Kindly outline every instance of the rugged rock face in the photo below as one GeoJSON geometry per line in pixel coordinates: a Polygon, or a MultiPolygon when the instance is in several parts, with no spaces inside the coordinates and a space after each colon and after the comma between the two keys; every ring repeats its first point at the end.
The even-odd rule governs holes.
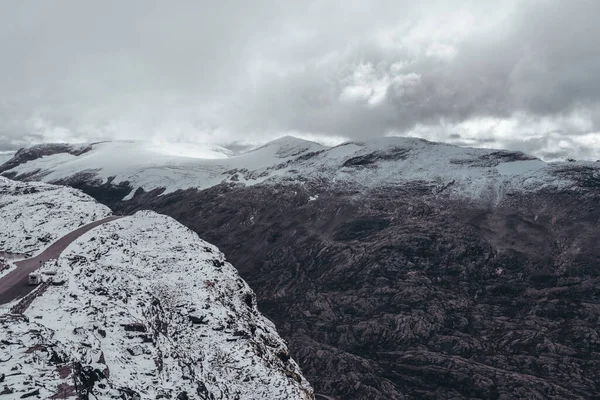
{"type": "MultiPolygon", "coordinates": [[[[302,165],[304,169],[252,186],[227,182],[201,190],[138,190],[131,199],[107,195],[102,200],[118,212],[130,213],[146,207],[172,216],[221,248],[256,293],[260,310],[273,320],[316,391],[345,399],[596,398],[600,392],[599,272],[600,172],[593,163],[569,163],[544,167],[521,153],[502,152],[462,153],[455,149],[432,151],[449,162],[440,166],[431,155],[421,156],[422,148],[381,147],[345,153],[335,160],[335,171],[315,161],[326,154],[321,150],[296,154],[285,168],[302,165]],[[430,170],[425,162],[415,164],[416,160],[432,160],[430,170]]],[[[103,190],[91,180],[73,178],[67,182],[91,193],[103,190]]]]}
{"type": "MultiPolygon", "coordinates": [[[[272,323],[258,312],[255,295],[220,251],[171,218],[146,211],[99,226],[76,239],[58,258],[45,264],[40,271],[52,277],[54,284],[44,284],[27,299],[28,307],[22,316],[8,313],[9,307],[3,306],[0,310],[0,382],[4,386],[3,399],[34,398],[87,398],[110,399],[289,399],[313,399],[313,392],[272,323]]],[[[16,236],[22,236],[25,226],[12,222],[4,228],[16,236]]],[[[52,196],[74,189],[58,188],[54,191],[46,190],[47,202],[56,203],[52,196]]],[[[51,185],[15,183],[15,187],[44,188],[51,185]]],[[[29,206],[28,193],[22,193],[24,212],[29,206]]],[[[13,208],[19,204],[18,195],[11,192],[13,208]]]]}

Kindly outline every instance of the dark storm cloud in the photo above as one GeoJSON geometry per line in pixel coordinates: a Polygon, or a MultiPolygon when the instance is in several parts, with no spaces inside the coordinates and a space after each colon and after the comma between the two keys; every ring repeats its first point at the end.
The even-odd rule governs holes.
{"type": "Polygon", "coordinates": [[[366,136],[383,133],[390,129],[405,131],[417,124],[436,124],[442,119],[446,122],[459,122],[475,117],[487,117],[510,118],[516,111],[538,116],[569,113],[581,108],[597,112],[600,99],[600,79],[595,78],[595,71],[600,71],[600,1],[559,2],[555,1],[538,1],[516,8],[504,26],[489,30],[482,29],[453,44],[455,53],[446,58],[422,53],[414,55],[408,54],[403,48],[378,52],[360,47],[345,56],[344,65],[351,65],[359,59],[361,64],[373,66],[364,84],[366,90],[372,90],[375,81],[400,79],[387,85],[385,99],[373,105],[361,97],[350,104],[339,103],[339,95],[343,89],[343,82],[331,77],[340,71],[329,71],[328,66],[315,70],[307,70],[272,83],[268,89],[278,92],[268,97],[274,101],[267,106],[281,116],[281,128],[328,132],[351,136],[366,136]],[[392,73],[393,64],[405,62],[392,73]]]}
{"type": "Polygon", "coordinates": [[[0,44],[5,62],[0,64],[0,147],[9,148],[40,140],[91,140],[111,138],[143,138],[173,140],[199,140],[246,145],[289,133],[310,137],[363,138],[388,134],[414,135],[475,145],[515,147],[542,156],[561,154],[596,158],[600,139],[600,81],[595,75],[600,69],[600,2],[593,0],[561,1],[460,1],[449,3],[441,1],[376,1],[372,2],[320,0],[307,3],[267,1],[243,2],[164,1],[86,2],[61,0],[53,2],[24,1],[0,3],[0,44]]]}

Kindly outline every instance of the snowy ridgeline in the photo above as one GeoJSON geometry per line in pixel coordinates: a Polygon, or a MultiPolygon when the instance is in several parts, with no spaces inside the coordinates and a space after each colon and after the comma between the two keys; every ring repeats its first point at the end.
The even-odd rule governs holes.
{"type": "Polygon", "coordinates": [[[110,208],[99,204],[92,198],[75,189],[40,183],[30,183],[16,182],[0,176],[0,251],[12,253],[34,253],[46,247],[52,242],[80,226],[107,216],[111,214],[110,208]]]}
{"type": "Polygon", "coordinates": [[[143,210],[132,216],[104,224],[85,234],[69,246],[58,260],[43,266],[56,272],[55,282],[66,281],[62,286],[49,286],[43,295],[35,299],[25,314],[29,321],[14,316],[0,315],[0,331],[4,340],[0,345],[1,369],[6,375],[4,384],[16,392],[0,398],[11,399],[39,390],[41,398],[69,396],[77,380],[79,388],[91,388],[96,398],[158,399],[312,399],[313,391],[296,364],[290,357],[285,343],[278,335],[273,324],[258,312],[254,294],[217,249],[171,218],[143,210]]]}
{"type": "MultiPolygon", "coordinates": [[[[114,177],[111,183],[129,182],[133,189],[125,199],[132,197],[138,187],[147,190],[165,188],[167,193],[178,189],[195,188],[203,189],[225,182],[253,185],[263,183],[300,183],[312,180],[332,184],[348,184],[367,188],[416,182],[428,184],[453,195],[479,198],[493,196],[512,190],[532,190],[549,186],[567,187],[573,183],[556,175],[556,170],[566,163],[549,164],[521,153],[501,150],[468,148],[410,138],[393,137],[374,139],[367,142],[349,142],[333,147],[325,147],[316,143],[285,136],[249,152],[233,155],[222,149],[199,145],[156,145],[140,142],[107,142],[91,145],[90,150],[82,154],[58,153],[21,163],[4,172],[19,177],[31,177],[49,182],[68,181],[78,175],[88,180],[97,179],[96,185],[114,177]]],[[[567,163],[600,170],[599,163],[567,163]]]]}

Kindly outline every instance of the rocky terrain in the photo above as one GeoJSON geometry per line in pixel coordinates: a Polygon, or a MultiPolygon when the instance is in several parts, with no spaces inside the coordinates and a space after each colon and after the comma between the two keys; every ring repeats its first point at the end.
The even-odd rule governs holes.
{"type": "MultiPolygon", "coordinates": [[[[52,278],[52,284],[43,284],[31,297],[23,314],[8,313],[11,304],[0,307],[0,399],[36,398],[75,398],[120,399],[313,399],[312,388],[291,356],[285,342],[279,337],[273,324],[259,313],[254,293],[220,251],[171,218],[148,211],[142,212],[101,225],[79,237],[57,259],[42,266],[42,274],[52,278]]],[[[17,237],[36,232],[18,221],[28,217],[8,218],[20,204],[24,213],[30,208],[40,230],[57,225],[65,217],[65,225],[77,220],[79,215],[73,212],[70,220],[57,211],[65,200],[75,210],[88,209],[88,215],[107,209],[84,195],[74,196],[75,190],[43,184],[12,183],[3,177],[0,214],[7,223],[2,228],[17,237]],[[42,192],[49,211],[45,218],[30,197],[42,192]]]]}
{"type": "MultiPolygon", "coordinates": [[[[141,170],[130,179],[103,177],[102,169],[68,170],[68,163],[53,171],[52,180],[79,187],[122,214],[148,208],[172,216],[218,246],[256,292],[259,310],[272,319],[316,391],[346,399],[422,399],[525,398],[584,399],[600,397],[600,303],[599,272],[600,172],[599,163],[574,162],[547,164],[520,153],[459,148],[414,140],[386,140],[374,143],[348,144],[325,150],[288,142],[272,151],[281,162],[226,173],[199,188],[147,187],[149,169],[141,170]]],[[[4,172],[24,178],[39,166],[27,163],[4,172]]]]}
{"type": "Polygon", "coordinates": [[[0,218],[2,225],[0,232],[0,252],[31,254],[42,249],[58,238],[80,226],[111,214],[111,210],[107,207],[98,203],[91,197],[78,190],[54,185],[39,183],[33,184],[13,181],[0,176],[0,218]]]}

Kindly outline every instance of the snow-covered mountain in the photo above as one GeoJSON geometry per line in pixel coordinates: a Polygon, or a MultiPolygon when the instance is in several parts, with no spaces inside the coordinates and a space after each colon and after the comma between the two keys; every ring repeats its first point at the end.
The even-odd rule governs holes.
{"type": "MultiPolygon", "coordinates": [[[[418,139],[393,137],[375,139],[368,142],[349,142],[330,148],[311,142],[288,136],[273,141],[261,147],[239,155],[233,155],[223,149],[199,145],[187,148],[183,145],[156,145],[140,142],[107,142],[87,145],[86,151],[41,151],[37,148],[38,157],[22,157],[31,153],[31,149],[24,149],[12,160],[0,167],[4,175],[18,179],[35,179],[49,182],[70,183],[71,179],[94,181],[99,185],[106,182],[113,184],[127,183],[131,190],[122,197],[131,198],[139,187],[146,191],[164,187],[166,193],[189,188],[205,189],[226,182],[234,182],[249,185],[265,183],[294,183],[315,180],[367,188],[378,186],[399,185],[411,182],[422,182],[457,196],[491,199],[511,191],[535,190],[546,187],[567,187],[573,182],[556,174],[564,163],[550,164],[518,152],[460,147],[418,139]]],[[[597,167],[596,163],[575,163],[584,166],[597,167]]]]}
{"type": "Polygon", "coordinates": [[[513,398],[595,398],[600,391],[600,351],[597,328],[600,312],[597,302],[599,282],[600,163],[576,162],[547,163],[519,152],[464,148],[409,138],[383,138],[328,147],[287,136],[237,156],[217,149],[217,154],[192,157],[139,142],[112,142],[75,146],[54,144],[22,150],[0,168],[3,174],[20,180],[39,179],[79,188],[122,215],[149,209],[174,218],[220,248],[256,293],[258,309],[274,322],[316,392],[349,400],[513,398]]]}
{"type": "MultiPolygon", "coordinates": [[[[57,260],[50,260],[40,270],[52,274],[54,284],[45,287],[22,315],[9,314],[7,305],[0,308],[0,385],[0,399],[21,399],[29,394],[38,398],[74,398],[76,385],[80,394],[88,392],[98,399],[313,399],[313,392],[272,323],[258,312],[254,293],[216,247],[200,239],[196,234],[173,219],[150,211],[143,211],[96,227],[73,241],[57,260]]],[[[31,239],[25,247],[11,238],[46,237],[50,241],[82,223],[110,214],[108,209],[74,190],[40,183],[16,183],[2,177],[0,181],[0,218],[2,222],[3,250],[12,252],[38,250],[45,247],[31,239]]]]}

